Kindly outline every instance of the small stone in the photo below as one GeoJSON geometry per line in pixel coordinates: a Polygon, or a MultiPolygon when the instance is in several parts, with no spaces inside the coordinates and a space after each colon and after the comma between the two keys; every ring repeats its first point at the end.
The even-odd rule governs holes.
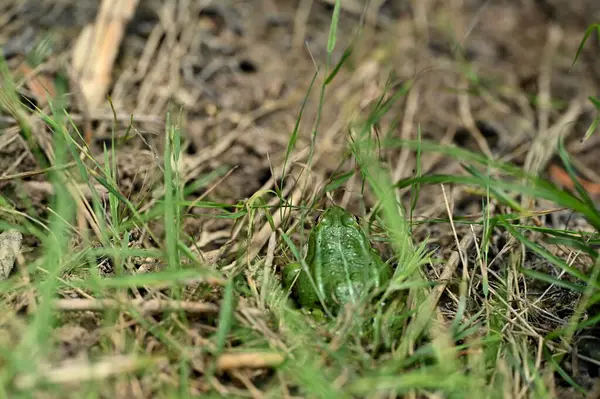
{"type": "Polygon", "coordinates": [[[0,234],[0,280],[4,280],[7,279],[14,266],[15,261],[21,250],[21,246],[23,237],[21,233],[15,230],[8,230],[0,234]]]}

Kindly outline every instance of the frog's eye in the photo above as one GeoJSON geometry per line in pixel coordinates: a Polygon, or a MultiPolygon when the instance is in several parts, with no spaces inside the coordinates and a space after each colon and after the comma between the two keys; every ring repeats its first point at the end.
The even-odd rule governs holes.
{"type": "Polygon", "coordinates": [[[355,215],[348,213],[343,218],[343,224],[347,226],[353,226],[358,223],[358,219],[355,215]]]}
{"type": "Polygon", "coordinates": [[[327,225],[331,222],[331,218],[326,212],[322,214],[321,214],[318,219],[318,223],[321,225],[327,225]]]}

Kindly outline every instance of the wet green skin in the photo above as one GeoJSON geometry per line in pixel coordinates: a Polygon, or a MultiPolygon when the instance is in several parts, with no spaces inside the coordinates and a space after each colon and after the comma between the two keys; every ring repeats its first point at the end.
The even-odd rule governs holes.
{"type": "MultiPolygon", "coordinates": [[[[365,294],[369,287],[379,287],[392,277],[393,272],[390,266],[383,262],[378,253],[372,248],[368,239],[352,214],[347,212],[342,207],[334,206],[325,211],[317,225],[312,230],[309,238],[307,255],[305,261],[316,286],[320,292],[328,309],[336,313],[341,306],[357,301],[365,294]]],[[[292,295],[301,307],[307,310],[318,310],[322,308],[316,291],[309,278],[299,263],[293,263],[283,269],[283,281],[285,286],[292,289],[292,295]]]]}

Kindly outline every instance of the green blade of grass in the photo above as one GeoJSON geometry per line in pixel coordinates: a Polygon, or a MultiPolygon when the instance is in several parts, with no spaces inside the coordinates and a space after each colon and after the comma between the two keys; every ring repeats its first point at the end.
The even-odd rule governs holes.
{"type": "Polygon", "coordinates": [[[218,327],[215,336],[216,343],[214,353],[214,360],[208,374],[213,375],[216,368],[218,357],[224,350],[228,335],[233,327],[235,306],[235,299],[233,287],[234,287],[233,281],[230,277],[225,286],[225,289],[220,308],[218,327]]]}
{"type": "Polygon", "coordinates": [[[552,254],[546,249],[530,240],[526,237],[509,223],[505,223],[500,216],[501,225],[505,228],[516,238],[521,242],[529,249],[536,254],[572,276],[577,278],[583,282],[597,286],[595,287],[600,287],[599,283],[589,281],[589,277],[577,269],[571,266],[557,256],[552,254]]]}

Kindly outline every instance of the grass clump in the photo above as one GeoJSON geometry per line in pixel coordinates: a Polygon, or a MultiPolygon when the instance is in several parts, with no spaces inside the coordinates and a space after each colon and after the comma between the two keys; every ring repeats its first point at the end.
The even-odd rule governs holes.
{"type": "Polygon", "coordinates": [[[0,282],[0,293],[5,311],[0,319],[0,377],[3,396],[30,395],[124,397],[137,390],[154,397],[192,396],[199,394],[278,397],[287,395],[326,398],[429,396],[460,397],[552,397],[560,383],[580,393],[588,390],[565,368],[581,334],[593,328],[599,319],[593,310],[598,300],[598,235],[600,211],[577,178],[563,141],[557,142],[557,152],[576,189],[572,193],[513,164],[458,147],[423,139],[419,128],[415,141],[395,137],[396,120],[389,121],[393,109],[413,88],[413,84],[390,79],[385,89],[366,113],[350,124],[344,143],[347,156],[334,173],[314,182],[312,169],[320,154],[321,113],[327,109],[327,91],[354,52],[348,47],[337,64],[332,66],[341,2],[334,6],[324,74],[316,71],[309,90],[321,80],[318,108],[306,163],[299,167],[294,157],[307,94],[290,137],[277,185],[255,193],[251,198],[230,203],[191,197],[198,189],[214,186],[227,173],[223,168],[189,182],[182,178],[182,131],[169,114],[163,138],[162,180],[148,190],[152,195],[132,201],[119,188],[116,132],[99,160],[93,157],[59,92],[47,110],[27,108],[19,99],[14,84],[6,84],[1,106],[17,119],[28,143],[48,164],[40,164],[55,193],[44,212],[18,210],[6,196],[0,196],[1,228],[16,228],[41,244],[8,280],[0,282]],[[308,216],[336,201],[353,181],[360,185],[355,202],[362,211],[360,220],[396,271],[380,295],[319,322],[291,307],[279,280],[280,266],[303,259],[308,216]],[[184,223],[194,209],[206,210],[206,217],[231,221],[228,241],[213,251],[201,251],[184,231],[184,223]],[[591,228],[587,231],[550,226],[544,218],[556,210],[523,206],[522,197],[543,199],[584,219],[591,228]],[[416,160],[413,176],[394,180],[383,152],[405,150],[416,160]],[[461,174],[423,173],[422,156],[436,154],[461,165],[461,174]],[[475,215],[457,215],[451,199],[455,186],[468,191],[482,209],[475,215]],[[424,195],[437,195],[446,215],[418,218],[418,206],[424,195]],[[36,140],[25,116],[39,118],[52,140],[51,151],[36,140]],[[433,226],[446,227],[445,244],[424,229],[433,226]]]}

